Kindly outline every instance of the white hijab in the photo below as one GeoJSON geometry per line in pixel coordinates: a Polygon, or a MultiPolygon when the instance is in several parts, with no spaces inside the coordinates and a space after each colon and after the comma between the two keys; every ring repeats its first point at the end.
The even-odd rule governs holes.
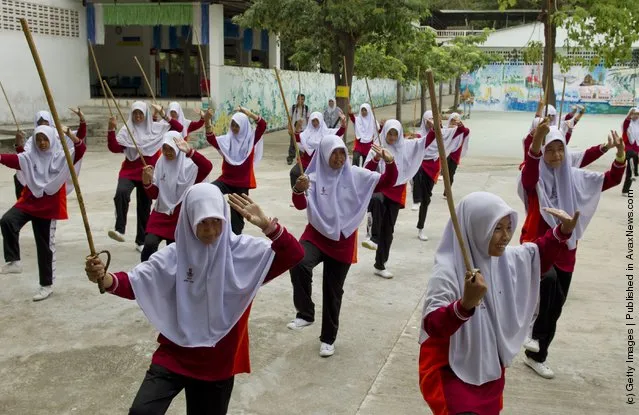
{"type": "Polygon", "coordinates": [[[430,131],[430,130],[427,123],[429,121],[434,122],[433,113],[430,109],[423,114],[420,126],[417,132],[419,134],[423,137],[427,136],[430,131]]]}
{"type": "Polygon", "coordinates": [[[369,104],[365,103],[360,106],[360,110],[360,111],[356,118],[355,125],[355,132],[356,136],[360,141],[361,143],[366,144],[372,142],[377,133],[379,129],[379,123],[374,119],[371,107],[369,104]],[[361,111],[364,107],[367,111],[367,115],[368,116],[364,117],[361,115],[361,111]]]}
{"type": "Polygon", "coordinates": [[[221,192],[216,186],[208,183],[200,183],[193,186],[186,192],[176,228],[176,242],[160,250],[151,256],[149,260],[138,265],[128,274],[137,302],[152,325],[168,339],[181,347],[213,347],[232,329],[250,305],[267,275],[275,255],[270,242],[265,239],[246,235],[233,235],[230,223],[230,209],[221,192]],[[205,246],[196,236],[197,225],[206,218],[217,218],[223,221],[221,234],[214,243],[205,246]]]}
{"type": "MultiPolygon", "coordinates": [[[[628,140],[631,145],[633,145],[638,142],[639,142],[639,118],[636,120],[632,120],[631,118],[630,122],[627,133],[628,133],[628,140]]],[[[639,107],[636,107],[635,110],[636,113],[639,113],[639,107]]]]}
{"type": "MultiPolygon", "coordinates": [[[[396,183],[396,187],[405,184],[414,177],[419,169],[424,158],[426,137],[408,140],[403,136],[403,127],[399,121],[392,119],[385,122],[381,135],[381,140],[385,143],[386,149],[392,153],[398,170],[398,177],[396,183]],[[398,139],[393,145],[389,144],[386,140],[387,133],[392,129],[398,131],[398,139]]],[[[365,164],[375,157],[375,152],[371,149],[366,159],[365,164]]],[[[379,163],[378,170],[382,175],[385,171],[385,163],[379,163]]]]}
{"type": "MultiPolygon", "coordinates": [[[[552,119],[551,126],[553,126],[557,127],[559,123],[558,117],[557,116],[557,112],[555,107],[551,105],[547,105],[547,116],[549,117],[553,117],[552,119]]],[[[542,110],[542,117],[546,117],[546,106],[544,106],[542,110]]]]}
{"type": "MultiPolygon", "coordinates": [[[[576,249],[577,241],[581,239],[597,208],[600,199],[604,177],[603,173],[590,171],[574,167],[571,153],[566,149],[565,138],[561,132],[555,127],[551,127],[542,150],[542,158],[539,163],[539,178],[536,188],[539,204],[540,213],[546,223],[551,227],[559,225],[560,221],[542,209],[546,207],[562,209],[572,215],[577,209],[580,213],[579,220],[567,244],[569,249],[576,249]],[[553,141],[560,141],[564,147],[564,159],[561,165],[555,169],[549,167],[543,159],[546,147],[553,141]]],[[[522,185],[520,172],[518,184],[518,194],[528,211],[526,192],[522,185]]]]}
{"type": "Polygon", "coordinates": [[[309,122],[304,130],[300,135],[300,143],[303,150],[310,156],[312,156],[314,152],[318,147],[323,137],[330,135],[335,135],[338,130],[338,128],[329,129],[324,121],[323,115],[319,112],[312,112],[309,118],[309,122]],[[316,129],[311,122],[315,119],[319,121],[319,125],[316,129]]]}
{"type": "MultiPolygon", "coordinates": [[[[154,122],[151,113],[150,108],[145,102],[137,101],[132,105],[127,124],[129,128],[134,136],[135,142],[143,156],[148,157],[154,156],[161,148],[164,142],[163,135],[170,130],[170,125],[166,121],[154,122]],[[145,119],[139,124],[134,123],[132,117],[135,110],[141,111],[144,115],[145,119]]],[[[118,143],[125,148],[124,155],[130,162],[138,159],[139,155],[126,127],[122,126],[116,137],[118,143]]]]}
{"type": "MultiPolygon", "coordinates": [[[[488,289],[480,306],[476,307],[474,314],[450,337],[449,363],[455,374],[465,383],[479,385],[501,378],[501,365],[508,366],[519,351],[525,339],[530,322],[536,309],[539,294],[540,274],[540,258],[537,244],[527,243],[516,247],[508,246],[501,257],[488,256],[489,243],[498,222],[505,216],[510,216],[512,229],[517,229],[517,213],[498,196],[485,192],[475,192],[464,197],[455,207],[464,241],[469,250],[473,267],[480,270],[486,281],[488,289]]],[[[464,288],[466,270],[462,254],[452,224],[449,219],[435,255],[433,270],[426,292],[422,318],[422,325],[419,342],[423,344],[429,337],[423,326],[424,318],[433,311],[446,306],[462,297],[464,288]]]]}
{"type": "Polygon", "coordinates": [[[173,160],[169,160],[162,155],[157,162],[154,171],[153,183],[159,188],[157,203],[155,205],[155,210],[164,214],[171,215],[177,205],[181,203],[186,192],[195,182],[197,177],[198,169],[194,162],[179,150],[175,142],[175,138],[181,138],[181,134],[176,131],[169,131],[164,136],[164,144],[169,146],[176,152],[176,158],[173,160]]]}
{"type": "MultiPolygon", "coordinates": [[[[335,97],[330,97],[328,101],[329,101],[329,103],[326,110],[329,114],[333,114],[338,108],[335,97]],[[330,101],[333,101],[333,106],[331,107],[330,105],[330,101]]],[[[312,117],[312,114],[311,115],[312,117]]]]}
{"type": "MultiPolygon", "coordinates": [[[[43,194],[52,195],[56,194],[66,183],[70,176],[63,148],[56,132],[55,127],[42,125],[35,128],[33,134],[32,145],[28,147],[25,146],[25,151],[18,154],[20,169],[24,183],[35,197],[40,198],[43,194]],[[40,150],[35,141],[35,136],[40,133],[45,134],[50,143],[50,148],[45,151],[40,150]]],[[[72,144],[69,148],[72,160],[75,153],[75,148],[72,144]]]]}
{"type": "Polygon", "coordinates": [[[448,121],[447,128],[453,129],[453,136],[450,141],[450,144],[446,146],[447,155],[456,151],[461,147],[462,147],[461,157],[465,157],[467,153],[470,139],[470,136],[466,137],[464,134],[454,135],[458,127],[452,125],[453,121],[461,120],[461,115],[455,112],[450,114],[448,121]]]}
{"type": "Polygon", "coordinates": [[[310,181],[310,186],[307,197],[308,203],[307,209],[309,222],[316,230],[329,239],[339,241],[342,235],[346,238],[350,237],[357,229],[366,213],[371,196],[380,179],[381,175],[363,168],[352,166],[348,159],[338,171],[329,166],[329,160],[332,153],[336,150],[342,148],[348,155],[346,147],[342,139],[335,135],[328,135],[323,138],[306,171],[310,181]]]}
{"type": "Polygon", "coordinates": [[[180,135],[184,138],[188,136],[188,128],[192,121],[185,118],[182,108],[178,102],[171,102],[168,107],[169,117],[171,111],[175,111],[178,116],[177,120],[183,127],[183,129],[180,135]]]}
{"type": "Polygon", "coordinates": [[[255,129],[250,124],[249,118],[243,113],[237,112],[232,117],[232,121],[235,121],[240,128],[238,135],[233,134],[230,125],[227,134],[218,137],[217,140],[220,150],[226,162],[232,165],[237,166],[242,165],[248,158],[255,147],[254,166],[261,160],[263,152],[263,140],[260,140],[257,146],[255,146],[255,129]]]}

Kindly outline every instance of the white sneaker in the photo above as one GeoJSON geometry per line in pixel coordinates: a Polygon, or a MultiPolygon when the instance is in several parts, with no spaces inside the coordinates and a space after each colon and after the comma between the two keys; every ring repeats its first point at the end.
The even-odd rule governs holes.
{"type": "Polygon", "coordinates": [[[381,270],[375,269],[374,274],[375,275],[385,279],[392,279],[393,277],[393,275],[390,271],[386,270],[381,270]]]}
{"type": "Polygon", "coordinates": [[[144,246],[145,245],[137,245],[136,243],[136,248],[135,248],[138,252],[142,253],[144,246]]]}
{"type": "Polygon", "coordinates": [[[423,229],[419,229],[418,232],[418,239],[422,241],[427,241],[429,240],[427,236],[425,234],[423,229]]]}
{"type": "Polygon", "coordinates": [[[125,236],[119,232],[115,230],[111,230],[107,233],[110,238],[119,242],[125,242],[125,236]]]}
{"type": "Polygon", "coordinates": [[[416,203],[412,205],[411,210],[414,211],[418,211],[420,207],[420,203],[416,203]]]}
{"type": "Polygon", "coordinates": [[[22,273],[23,267],[22,269],[21,261],[11,261],[13,262],[8,262],[3,266],[0,269],[0,274],[18,274],[22,273]]]}
{"type": "Polygon", "coordinates": [[[628,192],[622,192],[622,197],[627,197],[628,196],[628,192]]]}
{"type": "Polygon", "coordinates": [[[40,286],[38,293],[33,296],[33,301],[41,301],[47,299],[53,292],[53,286],[51,285],[49,286],[40,286]]]}
{"type": "Polygon", "coordinates": [[[333,355],[335,351],[335,349],[334,345],[330,345],[322,342],[320,346],[319,356],[324,357],[329,357],[333,355]]]}
{"type": "Polygon", "coordinates": [[[377,250],[377,244],[375,243],[369,238],[370,239],[367,239],[362,242],[362,246],[368,249],[373,250],[377,250]]]}
{"type": "Polygon", "coordinates": [[[538,340],[532,339],[530,338],[526,338],[526,339],[523,346],[524,346],[525,350],[529,351],[533,353],[538,353],[540,349],[539,343],[538,340]]]}
{"type": "Polygon", "coordinates": [[[310,322],[300,318],[296,318],[291,321],[291,322],[287,324],[287,328],[291,329],[292,330],[300,330],[305,327],[310,325],[314,322],[310,322]]]}
{"type": "Polygon", "coordinates": [[[551,379],[555,376],[553,371],[547,366],[545,362],[538,362],[532,359],[527,356],[524,356],[524,363],[529,367],[535,371],[538,375],[546,379],[551,379]]]}

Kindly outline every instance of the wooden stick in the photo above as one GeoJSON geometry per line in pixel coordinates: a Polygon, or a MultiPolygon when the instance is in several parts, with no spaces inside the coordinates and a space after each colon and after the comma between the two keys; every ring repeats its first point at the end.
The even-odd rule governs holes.
{"type": "Polygon", "coordinates": [[[558,122],[558,126],[561,127],[562,117],[563,107],[565,94],[566,84],[566,78],[565,76],[563,82],[562,95],[560,107],[558,122]]]}
{"type": "Polygon", "coordinates": [[[88,43],[91,56],[98,76],[99,82],[109,110],[110,116],[113,117],[114,115],[108,98],[104,87],[100,69],[91,43],[88,39],[88,43]]]}
{"type": "MultiPolygon", "coordinates": [[[[55,125],[57,132],[61,142],[76,194],[82,217],[90,251],[90,257],[96,257],[105,252],[108,258],[105,271],[110,262],[110,254],[108,251],[96,252],[85,206],[77,175],[75,171],[74,164],[66,140],[66,136],[62,128],[51,92],[34,42],[26,19],[21,18],[20,22],[36,66],[44,91],[55,125]]],[[[98,285],[101,294],[105,292],[103,280],[99,278],[98,285]]]]}
{"type": "MultiPolygon", "coordinates": [[[[282,100],[286,111],[288,122],[289,130],[293,131],[293,135],[295,133],[293,129],[292,120],[288,106],[286,100],[285,95],[281,81],[278,68],[274,68],[275,73],[281,94],[282,100]]],[[[299,147],[295,138],[296,137],[292,137],[294,143],[297,161],[300,169],[301,173],[304,174],[304,169],[302,165],[300,156],[299,147]]]]}
{"type": "Polygon", "coordinates": [[[3,86],[1,82],[0,83],[0,88],[1,88],[6,101],[17,128],[17,131],[20,131],[20,126],[15,115],[10,102],[3,86]]]}
{"type": "MultiPolygon", "coordinates": [[[[343,61],[344,67],[343,65],[344,72],[345,84],[349,91],[349,93],[347,99],[347,110],[350,106],[350,90],[348,80],[348,74],[346,64],[346,59],[344,55],[343,57],[343,61]]],[[[349,123],[350,123],[350,111],[346,111],[349,113],[345,114],[346,118],[346,123],[344,135],[343,137],[345,142],[346,142],[349,123]]],[[[335,104],[337,105],[337,101],[335,104]]]]}
{"type": "Polygon", "coordinates": [[[453,226],[459,245],[461,249],[467,271],[473,272],[472,263],[466,246],[463,238],[456,213],[451,185],[450,176],[441,129],[441,117],[437,101],[433,74],[431,70],[427,70],[426,73],[434,121],[434,126],[442,172],[444,177],[444,183],[448,206],[453,226]]]}
{"type": "Polygon", "coordinates": [[[137,57],[138,56],[134,56],[134,59],[138,66],[143,76],[148,89],[149,89],[151,95],[154,103],[155,104],[157,105],[157,103],[155,95],[153,89],[152,89],[146,74],[137,57]]]}
{"type": "MultiPolygon", "coordinates": [[[[204,76],[205,82],[205,86],[207,94],[209,109],[212,109],[212,103],[207,73],[207,68],[206,68],[201,47],[197,33],[198,30],[193,30],[193,34],[195,35],[198,51],[200,62],[204,76]]],[[[193,28],[197,29],[197,27],[193,28]]]]}
{"type": "Polygon", "coordinates": [[[381,138],[379,134],[379,129],[377,123],[377,119],[375,115],[375,108],[373,103],[367,77],[365,80],[370,103],[373,117],[374,121],[374,126],[376,134],[376,136],[380,145],[380,146],[385,147],[382,143],[381,138]]]}
{"type": "Polygon", "coordinates": [[[105,80],[103,83],[108,93],[110,98],[112,99],[117,111],[118,112],[131,139],[136,149],[144,167],[148,166],[141,151],[138,146],[133,134],[130,129],[127,123],[127,119],[123,115],[118,104],[117,103],[110,88],[105,80]]]}

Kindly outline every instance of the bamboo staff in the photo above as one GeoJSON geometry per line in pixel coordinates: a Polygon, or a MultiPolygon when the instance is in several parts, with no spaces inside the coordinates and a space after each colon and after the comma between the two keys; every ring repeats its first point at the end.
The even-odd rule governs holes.
{"type": "Polygon", "coordinates": [[[562,116],[564,100],[565,95],[566,83],[566,78],[565,76],[563,82],[562,95],[560,108],[558,122],[558,126],[561,127],[562,116]]]}
{"type": "MultiPolygon", "coordinates": [[[[65,156],[77,197],[90,250],[90,257],[95,258],[102,254],[107,254],[107,261],[105,271],[109,266],[112,255],[107,251],[96,252],[85,206],[77,175],[75,171],[74,165],[65,137],[66,136],[62,128],[51,92],[34,42],[26,19],[21,18],[20,22],[37,69],[43,88],[55,125],[65,156]]],[[[98,285],[101,294],[105,292],[103,280],[99,278],[98,285]]]]}
{"type": "Polygon", "coordinates": [[[379,135],[379,129],[377,125],[377,119],[375,115],[375,108],[373,103],[371,94],[367,78],[365,78],[365,81],[369,98],[371,108],[374,121],[374,127],[376,134],[376,136],[380,145],[380,146],[385,147],[382,143],[381,138],[379,135]]]}
{"type": "MultiPolygon", "coordinates": [[[[274,68],[275,73],[276,77],[279,87],[284,107],[285,107],[288,121],[289,130],[293,131],[293,135],[294,134],[291,115],[286,100],[280,77],[278,68],[274,68]]],[[[292,137],[295,148],[296,157],[301,174],[304,174],[304,169],[302,165],[300,156],[299,147],[295,138],[296,137],[292,137]]]]}
{"type": "Polygon", "coordinates": [[[472,263],[462,235],[455,209],[448,165],[441,129],[441,117],[437,101],[435,90],[435,86],[433,74],[431,70],[427,70],[426,73],[434,121],[434,127],[441,165],[441,169],[443,173],[445,190],[447,197],[447,202],[453,226],[459,245],[461,249],[467,271],[473,272],[472,263]]]}
{"type": "Polygon", "coordinates": [[[151,95],[153,100],[153,103],[157,105],[156,97],[145,72],[138,59],[137,56],[134,56],[134,59],[138,66],[142,74],[148,89],[149,89],[151,95]]]}
{"type": "Polygon", "coordinates": [[[20,126],[15,115],[10,102],[7,95],[5,90],[1,82],[0,83],[0,88],[1,88],[6,101],[12,116],[17,128],[17,131],[21,131],[20,126]]]}
{"type": "Polygon", "coordinates": [[[92,45],[90,41],[88,41],[89,48],[96,71],[98,76],[99,82],[109,110],[110,116],[113,117],[114,115],[105,90],[102,78],[101,73],[92,45]]]}
{"type": "MultiPolygon", "coordinates": [[[[549,93],[551,78],[551,72],[553,63],[551,59],[553,56],[545,56],[545,60],[544,71],[547,78],[546,80],[545,103],[546,107],[544,117],[548,117],[549,93]]],[[[548,31],[547,42],[555,42],[552,38],[551,19],[551,10],[552,0],[548,0],[546,12],[547,12],[547,23],[548,31]]],[[[546,53],[547,49],[543,52],[546,53]]]]}
{"type": "MultiPolygon", "coordinates": [[[[350,91],[348,79],[348,75],[345,56],[343,56],[344,72],[345,84],[349,92],[348,94],[347,101],[347,110],[350,106],[350,91]]],[[[347,112],[349,113],[345,115],[346,117],[346,123],[344,135],[345,136],[343,136],[345,143],[347,138],[348,126],[350,122],[350,111],[347,112]]]]}
{"type": "Polygon", "coordinates": [[[205,84],[205,88],[207,93],[208,103],[209,109],[212,109],[212,103],[209,85],[207,71],[205,64],[201,47],[199,40],[199,36],[197,34],[197,30],[193,30],[193,34],[195,35],[198,51],[200,62],[204,76],[205,84]]]}
{"type": "Polygon", "coordinates": [[[133,134],[130,129],[127,123],[127,119],[126,119],[121,111],[119,106],[116,101],[110,88],[106,83],[106,81],[102,82],[108,93],[110,98],[112,99],[117,111],[118,112],[131,139],[136,149],[144,167],[148,166],[141,151],[138,146],[133,134]]]}

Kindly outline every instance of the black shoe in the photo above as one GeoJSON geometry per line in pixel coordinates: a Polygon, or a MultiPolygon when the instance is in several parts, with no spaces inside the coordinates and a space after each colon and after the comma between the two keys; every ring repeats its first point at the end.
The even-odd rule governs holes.
{"type": "Polygon", "coordinates": [[[291,159],[287,159],[287,163],[288,165],[292,165],[293,164],[293,160],[291,159]]]}

